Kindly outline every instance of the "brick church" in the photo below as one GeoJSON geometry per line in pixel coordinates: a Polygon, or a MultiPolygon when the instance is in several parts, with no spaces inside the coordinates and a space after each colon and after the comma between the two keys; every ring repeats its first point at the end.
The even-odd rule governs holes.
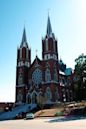
{"type": "Polygon", "coordinates": [[[37,103],[37,97],[43,96],[44,97],[46,101],[45,102],[46,104],[50,104],[59,102],[68,101],[72,101],[73,99],[73,95],[72,76],[72,72],[71,68],[66,68],[66,66],[61,59],[59,61],[58,54],[58,43],[52,30],[50,19],[49,15],[48,17],[47,24],[47,30],[45,36],[42,40],[42,59],[38,59],[40,58],[36,55],[36,56],[33,62],[31,62],[31,49],[30,49],[27,41],[25,28],[24,27],[22,39],[20,46],[17,51],[17,58],[16,77],[16,104],[28,103],[37,103]]]}

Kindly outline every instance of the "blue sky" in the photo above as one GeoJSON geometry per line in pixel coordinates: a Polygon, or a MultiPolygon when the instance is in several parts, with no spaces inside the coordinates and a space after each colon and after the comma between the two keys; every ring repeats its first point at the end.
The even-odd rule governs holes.
{"type": "Polygon", "coordinates": [[[34,60],[36,53],[36,48],[38,51],[38,55],[41,60],[41,51],[42,53],[41,46],[42,48],[41,38],[45,36],[47,23],[48,11],[49,9],[49,13],[51,21],[52,29],[55,34],[55,35],[58,40],[58,44],[59,58],[60,58],[66,63],[68,67],[70,67],[74,68],[75,63],[74,60],[82,53],[86,54],[86,47],[85,49],[86,43],[86,0],[4,0],[0,1],[0,100],[1,102],[5,101],[15,101],[15,87],[16,81],[15,83],[16,77],[16,64],[17,52],[17,48],[20,44],[22,37],[23,30],[24,26],[25,25],[28,42],[30,49],[31,47],[32,55],[32,61],[34,60]]]}

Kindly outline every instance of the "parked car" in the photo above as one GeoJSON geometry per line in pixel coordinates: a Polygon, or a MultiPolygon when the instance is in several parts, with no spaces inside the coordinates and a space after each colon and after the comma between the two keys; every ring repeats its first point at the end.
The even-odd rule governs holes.
{"type": "Polygon", "coordinates": [[[34,119],[34,114],[32,113],[27,113],[26,115],[26,119],[34,119]]]}

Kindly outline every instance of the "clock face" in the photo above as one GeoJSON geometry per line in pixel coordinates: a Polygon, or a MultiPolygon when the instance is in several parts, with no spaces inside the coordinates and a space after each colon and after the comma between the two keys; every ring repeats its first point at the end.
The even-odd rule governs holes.
{"type": "Polygon", "coordinates": [[[32,75],[32,79],[33,83],[38,85],[39,84],[41,83],[42,79],[42,73],[40,69],[38,68],[36,69],[35,70],[32,75]]]}

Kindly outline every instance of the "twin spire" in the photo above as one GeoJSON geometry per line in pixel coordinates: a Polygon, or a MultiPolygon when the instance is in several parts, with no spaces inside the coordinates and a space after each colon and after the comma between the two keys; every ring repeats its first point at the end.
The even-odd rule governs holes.
{"type": "Polygon", "coordinates": [[[21,44],[21,47],[28,47],[26,35],[26,31],[24,26],[23,32],[21,44]]]}
{"type": "MultiPolygon", "coordinates": [[[[28,45],[27,40],[25,27],[24,26],[23,32],[22,39],[20,47],[28,47],[28,45]]],[[[51,37],[53,33],[52,34],[52,29],[49,15],[48,14],[47,26],[47,30],[46,35],[49,37],[51,37]]]]}
{"type": "Polygon", "coordinates": [[[48,14],[47,26],[47,35],[48,37],[52,36],[52,29],[50,19],[49,15],[48,14]]]}
{"type": "Polygon", "coordinates": [[[22,43],[25,42],[27,42],[26,33],[25,27],[24,27],[22,39],[22,43]]]}

